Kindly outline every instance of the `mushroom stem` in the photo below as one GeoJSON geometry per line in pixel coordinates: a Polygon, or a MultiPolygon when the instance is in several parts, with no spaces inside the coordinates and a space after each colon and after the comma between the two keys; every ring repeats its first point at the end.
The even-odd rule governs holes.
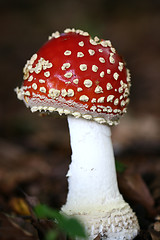
{"type": "Polygon", "coordinates": [[[122,197],[119,192],[117,184],[114,157],[111,139],[111,133],[110,128],[106,125],[102,125],[95,122],[86,120],[81,118],[77,119],[73,117],[69,116],[68,120],[70,132],[70,137],[72,152],[72,162],[69,169],[67,176],[69,177],[69,190],[67,202],[68,207],[71,206],[72,211],[77,212],[77,206],[81,212],[92,211],[93,209],[102,208],[102,204],[103,205],[107,204],[107,208],[109,208],[109,204],[120,203],[122,202],[122,197]]]}
{"type": "Polygon", "coordinates": [[[84,222],[89,235],[89,239],[93,239],[100,233],[103,237],[104,240],[107,233],[107,239],[113,239],[109,237],[109,233],[113,237],[113,234],[117,234],[117,238],[114,239],[119,239],[120,233],[121,232],[127,231],[127,237],[121,239],[132,239],[137,233],[139,226],[135,215],[127,203],[123,199],[118,189],[116,176],[115,163],[111,138],[110,128],[106,125],[99,124],[95,122],[82,119],[77,119],[71,116],[68,116],[69,129],[72,152],[72,161],[67,174],[69,185],[69,190],[66,204],[62,207],[62,211],[66,214],[76,216],[84,222]],[[118,217],[117,222],[115,222],[115,217],[118,217]],[[128,233],[132,235],[128,238],[128,233]]]}

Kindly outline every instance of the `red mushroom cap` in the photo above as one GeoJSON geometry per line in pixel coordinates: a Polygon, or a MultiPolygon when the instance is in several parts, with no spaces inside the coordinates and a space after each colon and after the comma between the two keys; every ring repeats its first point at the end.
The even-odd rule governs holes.
{"type": "Polygon", "coordinates": [[[63,34],[59,34],[59,32],[53,33],[48,42],[42,46],[36,54],[34,54],[24,67],[24,80],[22,88],[16,88],[18,98],[24,101],[27,107],[30,107],[32,112],[37,111],[46,111],[50,112],[57,111],[61,114],[71,114],[76,117],[82,117],[90,120],[94,120],[100,123],[106,123],[110,125],[117,124],[119,119],[126,111],[126,107],[129,101],[130,79],[130,75],[128,69],[125,68],[125,64],[122,58],[119,56],[109,40],[100,40],[96,36],[93,40],[86,31],[66,29],[63,34]]]}

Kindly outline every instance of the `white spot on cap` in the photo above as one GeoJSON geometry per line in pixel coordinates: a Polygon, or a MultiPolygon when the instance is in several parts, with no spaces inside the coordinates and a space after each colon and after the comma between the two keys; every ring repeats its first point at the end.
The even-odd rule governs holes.
{"type": "Polygon", "coordinates": [[[104,50],[100,48],[100,49],[97,50],[102,53],[103,51],[104,50]]]}
{"type": "Polygon", "coordinates": [[[107,40],[105,41],[101,41],[100,44],[104,47],[108,47],[108,41],[107,40]]]}
{"type": "Polygon", "coordinates": [[[103,112],[106,112],[111,113],[112,112],[112,108],[110,106],[104,107],[106,106],[100,106],[103,108],[103,112]]]}
{"type": "Polygon", "coordinates": [[[32,108],[31,106],[31,112],[36,112],[38,110],[37,106],[33,106],[32,108]]]}
{"type": "Polygon", "coordinates": [[[123,99],[123,95],[121,95],[119,99],[122,100],[123,99]]]}
{"type": "Polygon", "coordinates": [[[107,109],[109,110],[107,110],[109,114],[110,113],[112,112],[112,109],[109,105],[107,109]]]}
{"type": "Polygon", "coordinates": [[[98,70],[98,66],[94,65],[92,65],[92,71],[97,72],[98,70]]]}
{"type": "Polygon", "coordinates": [[[114,95],[109,95],[107,98],[107,102],[112,102],[114,97],[114,95]]]}
{"type": "Polygon", "coordinates": [[[43,67],[41,57],[38,61],[38,63],[36,65],[35,70],[34,68],[31,70],[34,70],[36,74],[40,73],[42,69],[42,65],[43,67]]]}
{"type": "Polygon", "coordinates": [[[85,55],[81,52],[78,52],[77,55],[77,57],[83,57],[85,55]]]}
{"type": "Polygon", "coordinates": [[[67,109],[64,109],[64,114],[68,115],[69,113],[70,115],[71,111],[67,109]]]}
{"type": "Polygon", "coordinates": [[[107,74],[110,74],[111,72],[111,70],[109,69],[107,69],[107,74]]]}
{"type": "Polygon", "coordinates": [[[82,92],[80,91],[84,90],[80,87],[78,87],[77,90],[78,92],[82,92]]]}
{"type": "Polygon", "coordinates": [[[64,113],[63,108],[57,108],[56,111],[61,115],[64,113]]]}
{"type": "Polygon", "coordinates": [[[76,31],[75,28],[72,28],[71,31],[74,32],[76,31]]]}
{"type": "Polygon", "coordinates": [[[105,59],[102,57],[100,57],[99,60],[101,63],[105,63],[105,59]]]}
{"type": "Polygon", "coordinates": [[[123,111],[123,113],[126,113],[127,112],[127,108],[124,108],[123,111]]]}
{"type": "Polygon", "coordinates": [[[65,84],[70,84],[72,82],[70,81],[65,81],[65,84]]]}
{"type": "Polygon", "coordinates": [[[113,75],[113,77],[116,81],[118,79],[119,75],[116,71],[113,75]]]}
{"type": "Polygon", "coordinates": [[[124,94],[123,95],[124,97],[128,97],[130,92],[128,87],[127,89],[126,87],[124,94]]]}
{"type": "Polygon", "coordinates": [[[96,36],[95,35],[94,40],[95,42],[99,42],[100,39],[96,36]]]}
{"type": "Polygon", "coordinates": [[[89,49],[88,51],[91,56],[92,56],[96,53],[95,52],[93,49],[89,49]]]}
{"type": "Polygon", "coordinates": [[[93,83],[92,82],[90,79],[86,79],[85,81],[84,79],[84,84],[87,88],[91,87],[93,83]]]}
{"type": "Polygon", "coordinates": [[[90,110],[94,111],[98,108],[96,106],[92,106],[90,109],[90,110]]]}
{"type": "Polygon", "coordinates": [[[28,79],[29,83],[30,82],[33,80],[33,76],[31,75],[28,79]]]}
{"type": "Polygon", "coordinates": [[[79,80],[80,79],[75,79],[74,78],[73,83],[78,84],[79,80]]]}
{"type": "Polygon", "coordinates": [[[127,73],[127,82],[130,82],[131,80],[131,75],[129,69],[126,69],[127,73]]]}
{"type": "Polygon", "coordinates": [[[106,120],[103,118],[99,118],[98,117],[94,118],[95,121],[101,124],[106,123],[106,120]]]}
{"type": "Polygon", "coordinates": [[[114,113],[118,113],[118,109],[114,109],[113,111],[114,113]]]}
{"type": "Polygon", "coordinates": [[[92,98],[91,102],[94,103],[96,103],[96,98],[92,98]]]}
{"type": "Polygon", "coordinates": [[[44,75],[45,77],[49,77],[50,76],[50,72],[48,71],[43,73],[45,74],[44,75]]]}
{"type": "Polygon", "coordinates": [[[45,66],[49,68],[50,68],[54,65],[51,63],[47,63],[45,66]]]}
{"type": "Polygon", "coordinates": [[[70,50],[66,50],[64,53],[64,55],[68,56],[71,55],[71,51],[70,50]]]}
{"type": "Polygon", "coordinates": [[[85,36],[89,36],[89,33],[87,32],[83,32],[83,34],[81,35],[85,36]]]}
{"type": "Polygon", "coordinates": [[[86,71],[87,69],[87,65],[85,64],[81,64],[79,67],[81,71],[86,71]]]}
{"type": "Polygon", "coordinates": [[[77,44],[82,47],[84,46],[84,42],[82,41],[77,44]]]}
{"type": "Polygon", "coordinates": [[[61,92],[62,97],[66,97],[68,93],[67,93],[66,89],[62,89],[61,92]]]}
{"type": "Polygon", "coordinates": [[[80,101],[84,102],[88,102],[89,101],[89,97],[85,95],[81,95],[79,99],[80,101]]]}
{"type": "Polygon", "coordinates": [[[75,30],[75,32],[81,35],[85,36],[89,36],[89,33],[87,32],[85,32],[79,29],[75,30]]]}
{"type": "Polygon", "coordinates": [[[48,107],[48,111],[51,112],[55,111],[56,108],[52,107],[48,107]]]}
{"type": "Polygon", "coordinates": [[[127,104],[131,101],[130,100],[128,97],[126,100],[126,104],[127,104]]]}
{"type": "Polygon", "coordinates": [[[118,88],[119,93],[122,93],[123,91],[123,87],[119,87],[119,90],[118,88]]]}
{"type": "Polygon", "coordinates": [[[119,99],[117,97],[114,101],[114,105],[118,105],[119,101],[119,99]]]}
{"type": "Polygon", "coordinates": [[[40,73],[42,69],[42,64],[41,66],[38,62],[35,68],[36,69],[31,69],[34,70],[36,74],[39,74],[40,73]]]}
{"type": "Polygon", "coordinates": [[[119,62],[119,66],[118,67],[119,71],[122,71],[123,69],[123,64],[124,66],[123,62],[119,62]]]}
{"type": "Polygon", "coordinates": [[[124,105],[125,107],[126,102],[123,100],[122,100],[120,105],[123,107],[124,105]]]}
{"type": "Polygon", "coordinates": [[[39,79],[40,84],[41,83],[45,83],[45,80],[41,79],[39,79]]]}
{"type": "Polygon", "coordinates": [[[61,68],[63,70],[69,69],[68,68],[72,65],[70,63],[64,63],[61,68]]]}
{"type": "Polygon", "coordinates": [[[111,41],[110,40],[106,40],[107,43],[109,47],[112,47],[111,41]]]}
{"type": "Polygon", "coordinates": [[[103,91],[102,87],[98,85],[95,89],[95,93],[103,93],[103,91]]]}
{"type": "Polygon", "coordinates": [[[78,29],[77,28],[76,33],[81,34],[83,33],[83,30],[78,29]]]}
{"type": "Polygon", "coordinates": [[[26,80],[29,76],[29,72],[25,72],[24,77],[23,75],[23,80],[26,80]]]}
{"type": "Polygon", "coordinates": [[[60,94],[60,90],[59,90],[52,88],[49,90],[49,97],[53,98],[57,98],[60,94]]]}
{"type": "Polygon", "coordinates": [[[49,40],[53,38],[56,38],[60,37],[60,33],[57,31],[53,33],[52,32],[51,36],[48,37],[49,40]]]}
{"type": "Polygon", "coordinates": [[[28,91],[26,91],[24,95],[29,96],[30,96],[30,92],[28,91]]]}
{"type": "Polygon", "coordinates": [[[116,49],[112,47],[110,48],[113,53],[116,53],[116,49]]]}
{"type": "Polygon", "coordinates": [[[104,77],[105,74],[103,70],[100,74],[100,77],[104,77]]]}
{"type": "Polygon", "coordinates": [[[89,40],[92,45],[97,45],[97,43],[92,39],[89,40]]]}
{"type": "Polygon", "coordinates": [[[126,88],[127,86],[128,85],[124,83],[123,80],[120,80],[120,83],[123,88],[126,88]]]}
{"type": "Polygon", "coordinates": [[[38,110],[41,111],[43,110],[43,106],[38,106],[38,110]]]}
{"type": "Polygon", "coordinates": [[[37,84],[35,83],[33,83],[32,86],[33,89],[36,90],[37,90],[37,84]]]}
{"type": "Polygon", "coordinates": [[[64,31],[64,33],[68,33],[73,31],[69,28],[66,28],[64,31]]]}
{"type": "Polygon", "coordinates": [[[45,93],[46,93],[46,88],[44,87],[40,87],[40,92],[45,93]]]}
{"type": "Polygon", "coordinates": [[[72,115],[76,118],[77,118],[81,117],[81,113],[77,112],[73,112],[72,115]]]}
{"type": "Polygon", "coordinates": [[[86,114],[82,115],[83,118],[89,120],[93,119],[92,118],[92,116],[88,114],[86,114]]]}
{"type": "Polygon", "coordinates": [[[104,103],[104,101],[105,97],[101,97],[96,101],[99,103],[104,103]]]}
{"type": "Polygon", "coordinates": [[[74,95],[74,90],[72,89],[68,89],[68,95],[67,93],[68,97],[73,97],[74,95]]]}
{"type": "Polygon", "coordinates": [[[71,78],[73,74],[71,73],[73,72],[68,72],[63,75],[67,78],[71,78]]]}
{"type": "Polygon", "coordinates": [[[115,61],[113,57],[114,53],[110,53],[109,60],[112,65],[113,63],[114,65],[115,61]]]}
{"type": "Polygon", "coordinates": [[[33,64],[36,59],[37,59],[38,55],[36,53],[34,54],[33,55],[30,60],[31,63],[33,64]]]}

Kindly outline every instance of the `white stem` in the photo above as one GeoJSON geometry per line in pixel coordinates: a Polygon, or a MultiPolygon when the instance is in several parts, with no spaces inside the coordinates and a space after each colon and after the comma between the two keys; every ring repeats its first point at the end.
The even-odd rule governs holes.
{"type": "Polygon", "coordinates": [[[77,212],[86,213],[96,211],[105,210],[105,211],[115,207],[115,205],[124,203],[122,197],[119,192],[117,184],[116,174],[115,167],[115,163],[112,144],[111,139],[111,135],[110,128],[106,125],[99,124],[95,122],[82,119],[76,119],[72,116],[68,116],[68,120],[70,133],[70,137],[72,152],[72,161],[67,175],[69,178],[69,190],[67,198],[67,204],[61,209],[65,212],[71,212],[75,215],[77,212]]]}
{"type": "Polygon", "coordinates": [[[70,137],[72,152],[72,161],[68,173],[69,190],[66,203],[62,208],[62,212],[68,215],[72,215],[80,219],[85,227],[88,234],[88,240],[93,240],[100,234],[102,240],[131,240],[136,236],[139,230],[139,227],[137,219],[134,213],[127,203],[123,199],[118,189],[116,176],[114,155],[112,146],[110,129],[107,125],[102,125],[98,123],[83,119],[77,119],[71,116],[68,116],[68,120],[70,133],[70,137]]]}

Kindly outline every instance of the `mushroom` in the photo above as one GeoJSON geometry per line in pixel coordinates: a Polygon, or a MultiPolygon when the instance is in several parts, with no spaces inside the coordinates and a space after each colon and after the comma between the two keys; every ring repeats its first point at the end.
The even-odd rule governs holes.
{"type": "Polygon", "coordinates": [[[95,239],[98,235],[103,239],[133,239],[137,234],[139,230],[139,225],[135,214],[130,207],[124,200],[118,189],[115,166],[115,161],[112,147],[110,126],[118,124],[121,116],[126,112],[126,108],[129,101],[130,84],[130,76],[129,71],[125,66],[123,59],[119,56],[109,40],[101,40],[97,37],[91,38],[89,34],[81,30],[70,29],[66,29],[62,35],[58,32],[54,33],[49,37],[49,41],[42,46],[37,53],[32,56],[27,62],[23,70],[24,74],[24,81],[21,88],[16,88],[17,95],[19,99],[24,101],[26,106],[30,108],[32,112],[38,111],[51,113],[57,111],[60,115],[64,114],[67,115],[69,125],[70,137],[72,152],[72,160],[67,174],[69,185],[69,190],[66,203],[62,208],[62,212],[70,216],[75,216],[83,222],[88,234],[88,239],[95,239]]]}

